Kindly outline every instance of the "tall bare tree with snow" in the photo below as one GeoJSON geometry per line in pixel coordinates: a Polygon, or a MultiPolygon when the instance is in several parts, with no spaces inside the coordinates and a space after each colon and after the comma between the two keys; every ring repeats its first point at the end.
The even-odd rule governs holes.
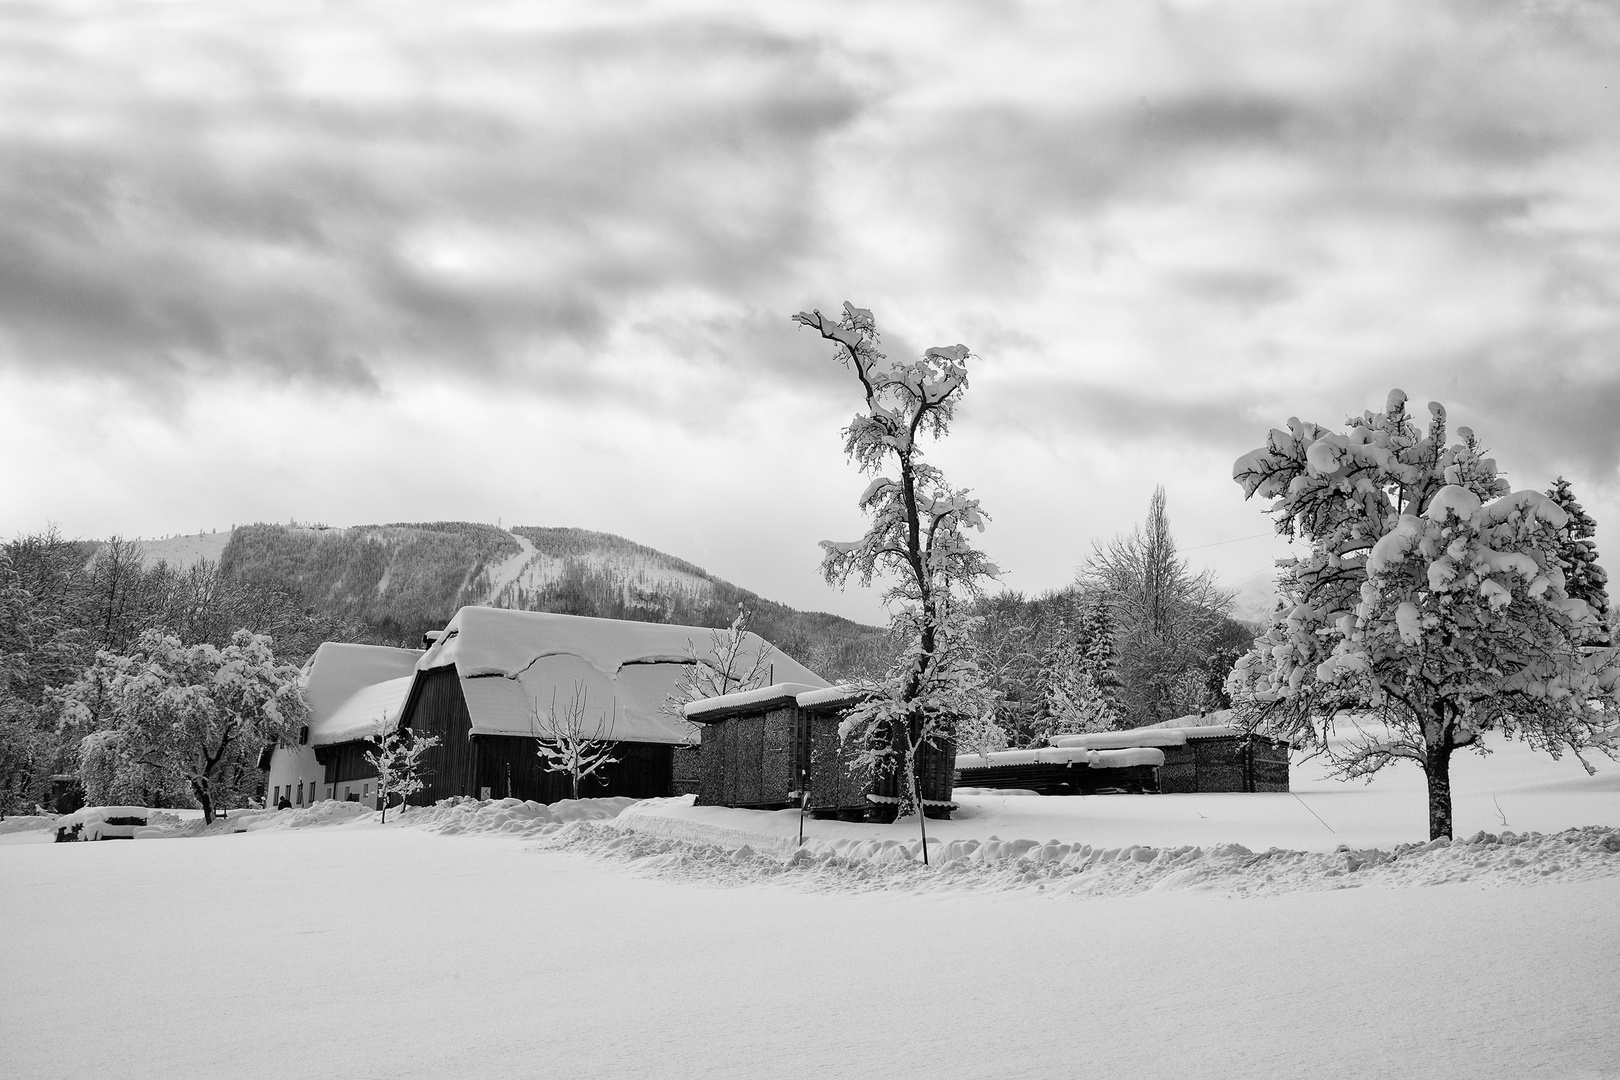
{"type": "Polygon", "coordinates": [[[951,487],[940,470],[923,458],[922,441],[946,435],[967,384],[968,347],[959,344],[928,349],[918,361],[892,362],[879,349],[880,337],[871,312],[846,302],[841,316],[829,319],[818,310],[796,314],[793,321],[817,331],[836,346],[840,361],[858,377],[865,404],[844,430],[846,455],[873,478],[858,501],[872,521],[863,538],[850,542],[823,541],[822,571],[828,583],[841,586],[853,578],[867,587],[877,575],[889,581],[883,596],[897,638],[905,644],[884,678],[860,682],[865,697],[845,717],[840,733],[882,775],[900,770],[901,814],[920,812],[922,805],[916,758],[924,745],[947,747],[963,718],[984,718],[993,708],[993,696],[966,646],[966,603],[980,591],[980,581],[1000,573],[970,542],[969,530],[982,531],[988,517],[967,490],[951,487]]]}
{"type": "Polygon", "coordinates": [[[1395,390],[1383,410],[1350,417],[1343,432],[1295,418],[1234,464],[1234,477],[1248,497],[1271,498],[1278,533],[1304,542],[1306,554],[1284,564],[1273,624],[1236,666],[1227,684],[1246,721],[1319,750],[1346,776],[1366,775],[1400,759],[1415,762],[1427,776],[1431,839],[1452,834],[1451,756],[1462,747],[1484,752],[1482,734],[1496,729],[1550,752],[1620,751],[1614,653],[1583,645],[1598,623],[1587,602],[1570,596],[1558,553],[1569,515],[1536,490],[1513,491],[1466,426],[1448,445],[1445,408],[1432,401],[1425,430],[1408,415],[1405,394],[1395,390]]]}

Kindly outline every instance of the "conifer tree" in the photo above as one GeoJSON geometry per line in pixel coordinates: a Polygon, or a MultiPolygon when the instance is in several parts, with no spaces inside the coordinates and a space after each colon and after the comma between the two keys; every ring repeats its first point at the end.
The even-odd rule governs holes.
{"type": "Polygon", "coordinates": [[[1559,540],[1555,554],[1565,575],[1565,590],[1568,596],[1585,601],[1605,626],[1594,638],[1594,644],[1608,645],[1610,638],[1608,625],[1610,601],[1606,588],[1608,574],[1598,563],[1595,539],[1596,523],[1576,498],[1569,482],[1560,475],[1546,492],[1547,496],[1569,516],[1568,524],[1559,531],[1559,540]]]}

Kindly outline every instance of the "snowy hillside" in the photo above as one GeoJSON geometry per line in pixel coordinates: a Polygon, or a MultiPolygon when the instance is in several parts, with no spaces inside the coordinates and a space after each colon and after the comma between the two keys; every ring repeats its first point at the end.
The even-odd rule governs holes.
{"type": "Polygon", "coordinates": [[[682,560],[615,535],[573,528],[499,527],[464,521],[330,528],[261,524],[237,528],[222,553],[224,570],[248,582],[290,587],[314,607],[361,622],[380,640],[415,644],[425,630],[441,628],[460,605],[475,604],[611,618],[705,626],[727,626],[743,602],[753,615],[753,629],[785,651],[836,676],[852,670],[885,644],[880,631],[830,615],[798,611],[755,595],[682,560]]]}

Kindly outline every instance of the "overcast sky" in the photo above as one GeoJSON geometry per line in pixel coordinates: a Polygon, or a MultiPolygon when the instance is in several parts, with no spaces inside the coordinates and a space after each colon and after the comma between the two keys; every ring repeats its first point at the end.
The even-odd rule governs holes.
{"type": "Polygon", "coordinates": [[[270,519],[350,524],[445,519],[585,527],[624,534],[782,602],[876,620],[875,599],[821,584],[815,541],[859,536],[861,478],[843,461],[839,431],[860,402],[856,381],[791,313],[850,300],[874,310],[891,356],[963,341],[977,354],[955,432],[933,452],[953,482],[973,487],[994,519],[981,540],[1010,587],[1032,592],[1066,583],[1091,546],[1142,519],[1155,484],[1167,487],[1172,527],[1191,558],[1233,585],[1265,580],[1278,549],[1263,515],[1230,479],[1231,462],[1292,415],[1336,425],[1400,387],[1477,429],[1518,488],[1569,476],[1598,520],[1605,554],[1620,514],[1620,17],[1611,3],[1254,2],[706,4],[238,0],[228,3],[18,0],[0,12],[0,533],[154,536],[270,519]]]}

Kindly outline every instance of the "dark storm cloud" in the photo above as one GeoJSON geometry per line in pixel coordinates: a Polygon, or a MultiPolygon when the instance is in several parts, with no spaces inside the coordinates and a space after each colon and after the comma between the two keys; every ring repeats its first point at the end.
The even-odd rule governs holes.
{"type": "MultiPolygon", "coordinates": [[[[817,138],[853,117],[860,101],[825,65],[818,47],[738,23],[648,24],[544,32],[458,26],[433,40],[403,31],[377,57],[358,47],[353,78],[312,75],[297,19],[253,11],[238,24],[198,24],[163,4],[100,13],[140,38],[165,38],[158,55],[134,55],[63,15],[51,15],[48,54],[14,53],[0,144],[0,327],[9,364],[118,374],[137,382],[237,372],[365,386],[426,364],[492,372],[574,361],[621,319],[625,301],[672,286],[741,293],[778,278],[807,240],[806,208],[817,138]]],[[[0,36],[41,34],[42,9],[9,7],[0,36]]]]}

